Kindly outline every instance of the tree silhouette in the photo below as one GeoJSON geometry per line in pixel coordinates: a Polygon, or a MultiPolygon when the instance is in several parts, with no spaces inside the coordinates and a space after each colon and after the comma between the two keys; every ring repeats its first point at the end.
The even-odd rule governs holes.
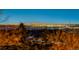
{"type": "Polygon", "coordinates": [[[19,34],[21,34],[22,38],[21,39],[24,44],[25,42],[25,40],[27,36],[26,26],[22,23],[21,22],[18,28],[19,34]]]}

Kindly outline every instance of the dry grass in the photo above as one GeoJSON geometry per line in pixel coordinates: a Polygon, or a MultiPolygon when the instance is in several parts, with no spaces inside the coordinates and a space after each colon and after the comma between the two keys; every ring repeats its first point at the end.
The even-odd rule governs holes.
{"type": "MultiPolygon", "coordinates": [[[[78,46],[79,42],[79,33],[75,33],[65,32],[62,30],[57,30],[56,32],[52,32],[49,34],[47,34],[47,39],[48,39],[53,43],[51,48],[49,49],[62,50],[75,50],[79,49],[79,44],[78,46]]],[[[75,29],[75,31],[76,31],[76,30],[75,29]]]]}
{"type": "MultiPolygon", "coordinates": [[[[0,30],[0,49],[4,50],[9,49],[7,50],[12,49],[13,49],[17,50],[15,49],[22,50],[20,49],[25,50],[79,50],[79,44],[78,46],[79,42],[79,33],[77,32],[79,32],[77,28],[77,30],[73,30],[72,28],[72,30],[68,29],[66,30],[68,31],[64,31],[67,29],[60,30],[45,30],[47,29],[41,30],[36,30],[41,33],[38,35],[41,37],[34,37],[28,40],[26,39],[31,35],[28,33],[33,31],[31,30],[32,31],[26,30],[26,31],[22,29],[21,30],[17,29],[14,30],[0,30]]],[[[35,29],[34,31],[36,31],[35,29]]],[[[35,35],[37,35],[36,33],[35,35]]]]}

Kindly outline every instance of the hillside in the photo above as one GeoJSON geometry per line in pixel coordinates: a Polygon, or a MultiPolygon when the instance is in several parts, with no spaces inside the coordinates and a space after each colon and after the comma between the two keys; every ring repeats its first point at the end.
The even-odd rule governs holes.
{"type": "Polygon", "coordinates": [[[56,28],[51,29],[47,27],[42,28],[36,27],[27,26],[22,23],[19,25],[0,25],[0,49],[3,50],[79,50],[79,44],[78,46],[79,42],[79,29],[75,29],[65,28],[62,29],[56,28]]]}

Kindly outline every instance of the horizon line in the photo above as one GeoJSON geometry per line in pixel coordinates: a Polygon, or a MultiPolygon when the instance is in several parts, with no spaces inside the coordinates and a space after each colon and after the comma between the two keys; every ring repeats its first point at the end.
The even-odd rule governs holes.
{"type": "Polygon", "coordinates": [[[18,23],[0,23],[0,25],[19,25],[20,23],[24,23],[23,24],[27,25],[30,24],[28,25],[33,24],[79,24],[79,23],[41,23],[35,22],[27,23],[22,22],[18,23]]]}

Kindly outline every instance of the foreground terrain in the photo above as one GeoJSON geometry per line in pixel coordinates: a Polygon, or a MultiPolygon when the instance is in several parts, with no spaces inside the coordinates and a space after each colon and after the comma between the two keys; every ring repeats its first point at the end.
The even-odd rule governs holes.
{"type": "Polygon", "coordinates": [[[79,44],[78,46],[79,42],[79,29],[66,29],[68,28],[60,29],[49,29],[45,28],[41,29],[30,29],[26,28],[22,22],[19,26],[11,26],[12,27],[13,28],[9,28],[10,26],[7,26],[8,27],[4,26],[6,27],[2,26],[0,28],[1,28],[0,31],[0,50],[79,50],[79,44]]]}

